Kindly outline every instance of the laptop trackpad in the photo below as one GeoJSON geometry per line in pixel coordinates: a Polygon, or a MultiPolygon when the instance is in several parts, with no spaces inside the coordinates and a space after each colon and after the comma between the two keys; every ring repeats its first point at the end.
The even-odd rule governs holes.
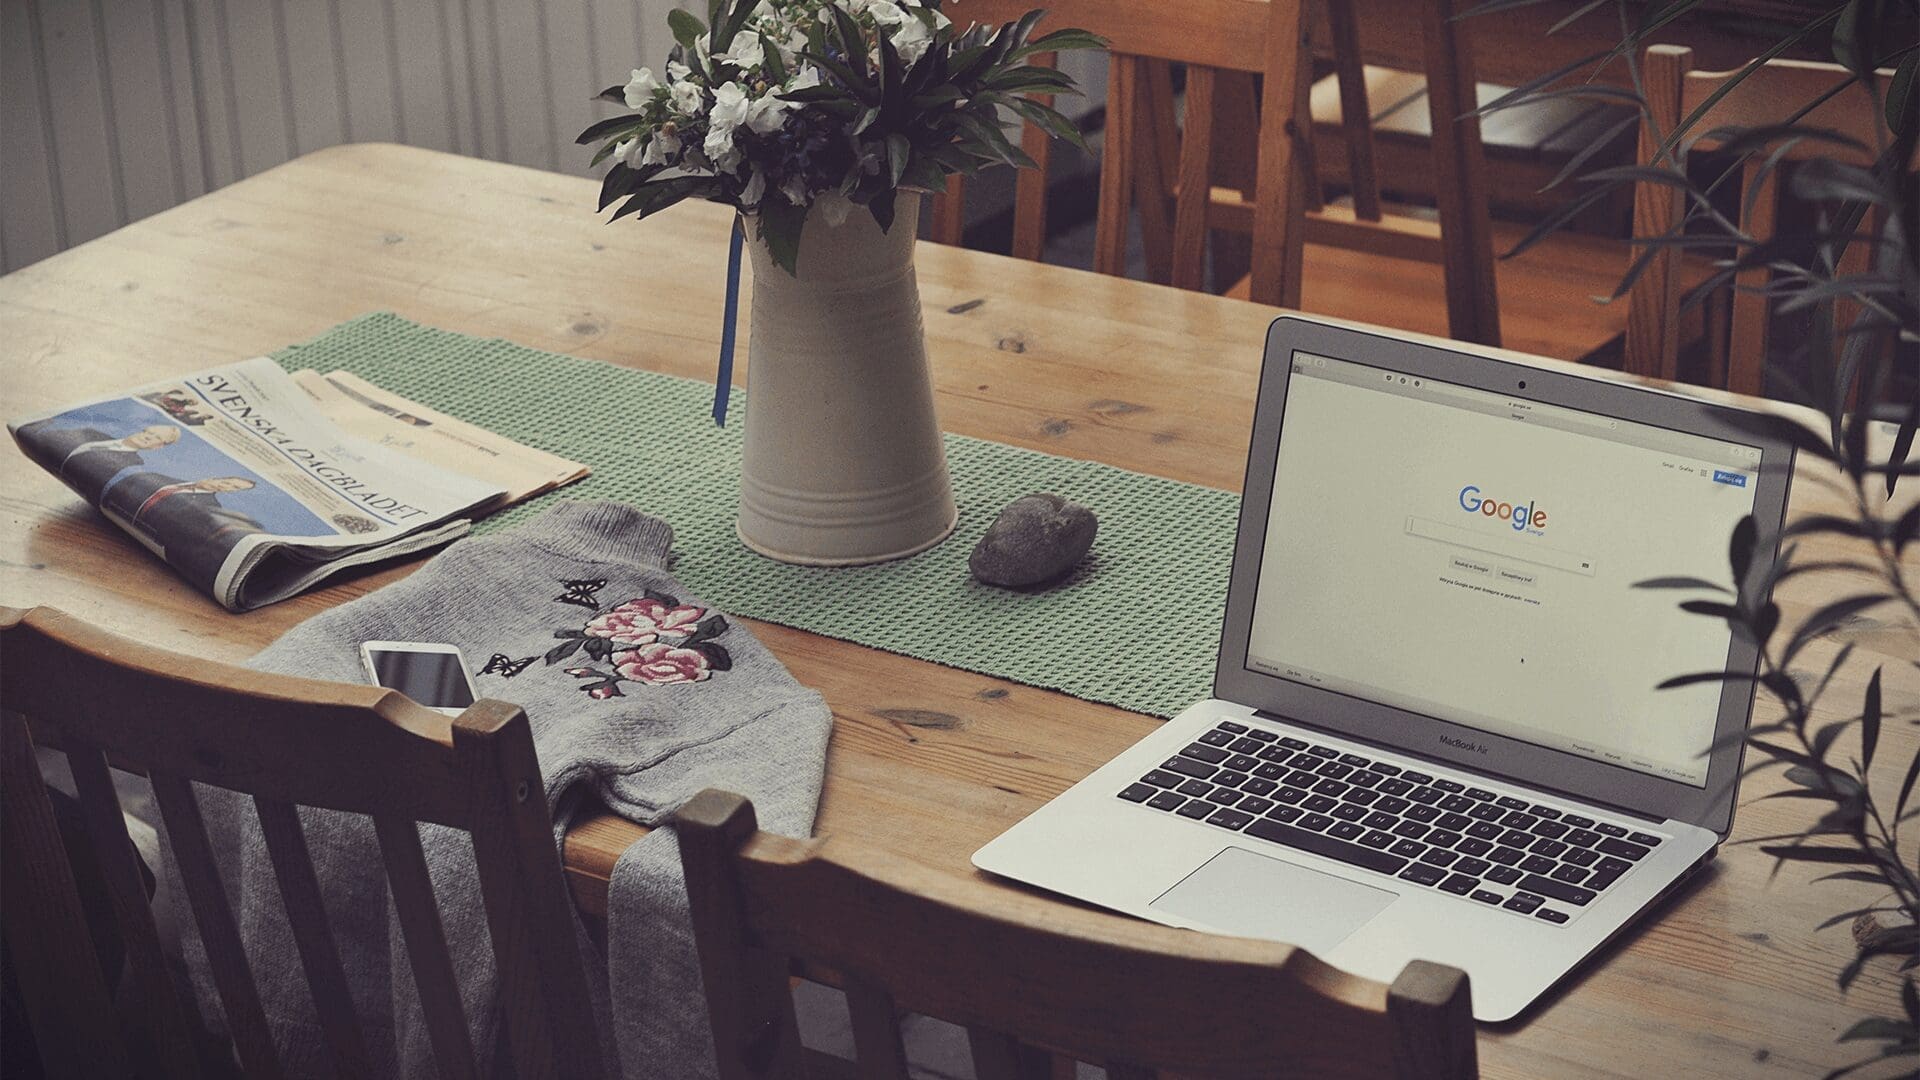
{"type": "Polygon", "coordinates": [[[1162,894],[1150,906],[1233,934],[1295,944],[1323,956],[1397,899],[1397,894],[1235,847],[1228,847],[1162,894]]]}

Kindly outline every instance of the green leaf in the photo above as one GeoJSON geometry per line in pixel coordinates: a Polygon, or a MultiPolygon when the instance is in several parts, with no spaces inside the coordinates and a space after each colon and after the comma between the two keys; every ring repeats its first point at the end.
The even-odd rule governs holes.
{"type": "Polygon", "coordinates": [[[649,123],[644,117],[637,114],[626,114],[605,119],[595,123],[584,130],[576,137],[576,145],[586,145],[603,140],[617,141],[648,127],[649,123]]]}
{"type": "Polygon", "coordinates": [[[1916,752],[1900,789],[1895,811],[1896,817],[1903,815],[1909,798],[1916,784],[1916,780],[1920,778],[1920,752],[1916,752]]]}
{"type": "Polygon", "coordinates": [[[594,100],[604,101],[616,104],[625,105],[625,84],[617,84],[602,91],[595,96],[594,100]]]}
{"type": "Polygon", "coordinates": [[[898,189],[911,155],[911,144],[907,137],[897,132],[886,135],[885,141],[889,171],[889,185],[898,189]]]}
{"type": "Polygon", "coordinates": [[[1757,538],[1757,525],[1754,516],[1748,513],[1737,524],[1729,541],[1729,560],[1733,573],[1733,580],[1737,587],[1743,587],[1750,570],[1757,538]]]}
{"type": "Polygon", "coordinates": [[[695,51],[697,38],[708,28],[696,16],[682,9],[676,8],[669,10],[667,17],[674,39],[682,46],[691,52],[695,51]]]}
{"type": "Polygon", "coordinates": [[[1911,1024],[1898,1020],[1876,1017],[1869,1017],[1858,1021],[1836,1040],[1842,1042],[1864,1039],[1889,1040],[1898,1040],[1913,1038],[1913,1028],[1911,1024]]]}
{"type": "Polygon", "coordinates": [[[1783,860],[1871,865],[1879,865],[1879,860],[1870,853],[1856,849],[1839,847],[1820,847],[1804,845],[1762,847],[1762,852],[1783,860]]]}
{"type": "Polygon", "coordinates": [[[763,65],[770,84],[777,85],[785,82],[789,74],[779,49],[771,38],[764,33],[758,33],[762,46],[764,58],[763,65]]]}
{"type": "Polygon", "coordinates": [[[654,181],[639,188],[609,220],[611,221],[635,214],[642,219],[696,194],[711,193],[714,182],[712,177],[694,176],[654,181]]]}
{"type": "Polygon", "coordinates": [[[794,206],[783,198],[768,198],[761,203],[759,218],[759,237],[768,244],[769,251],[776,265],[792,274],[796,274],[800,242],[807,211],[806,207],[794,206]]]}
{"type": "Polygon", "coordinates": [[[1704,589],[1727,594],[1732,592],[1725,586],[1696,577],[1676,576],[1653,578],[1634,583],[1633,588],[1658,589],[1704,589]]]}
{"type": "Polygon", "coordinates": [[[1876,668],[1865,693],[1862,717],[1862,759],[1861,768],[1862,776],[1871,767],[1880,732],[1882,715],[1881,668],[1876,668]]]}

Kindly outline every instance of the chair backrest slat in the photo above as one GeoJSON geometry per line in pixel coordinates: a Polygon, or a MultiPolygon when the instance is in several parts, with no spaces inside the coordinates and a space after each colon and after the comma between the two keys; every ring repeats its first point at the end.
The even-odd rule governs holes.
{"type": "Polygon", "coordinates": [[[934,872],[841,841],[791,841],[758,833],[751,805],[737,796],[708,790],[681,808],[676,825],[723,1078],[773,1075],[736,1064],[761,1059],[790,1036],[791,1010],[783,977],[791,960],[841,974],[850,984],[884,988],[894,1009],[937,1017],[966,1027],[981,1078],[1046,1076],[1047,1054],[1222,1078],[1284,1075],[1452,1080],[1477,1075],[1469,994],[1465,973],[1436,965],[1410,964],[1391,987],[1337,971],[1287,945],[1197,934],[1068,907],[1046,899],[934,872]]]}
{"type": "MultiPolygon", "coordinates": [[[[1019,170],[1015,183],[1014,229],[1011,253],[1016,257],[1037,261],[1043,259],[1046,235],[1047,181],[1053,139],[1038,125],[1022,124],[1021,148],[1035,161],[1036,168],[1019,170]]],[[[1032,55],[1027,62],[1036,66],[1057,67],[1058,54],[1049,52],[1032,55]]],[[[1028,94],[1030,99],[1048,107],[1054,104],[1055,94],[1028,94]]]]}
{"type": "Polygon", "coordinates": [[[168,836],[235,1047],[246,1075],[267,1080],[284,1075],[226,891],[213,855],[199,802],[188,781],[167,773],[151,772],[149,777],[168,836]]]}
{"type": "Polygon", "coordinates": [[[344,975],[297,810],[291,803],[256,797],[256,812],[291,930],[321,1026],[332,1057],[331,1062],[337,1077],[371,1077],[373,1070],[355,1014],[351,990],[344,975]]]}
{"type": "Polygon", "coordinates": [[[439,1073],[446,1080],[470,1080],[477,1075],[474,1051],[446,944],[441,914],[435,900],[415,821],[392,815],[376,815],[373,821],[412,972],[420,998],[439,1073]]]}
{"type": "Polygon", "coordinates": [[[133,992],[139,996],[139,1013],[147,1018],[146,1026],[126,1033],[136,1056],[153,1062],[161,1074],[179,1080],[191,1080],[205,1074],[194,1048],[191,1020],[171,975],[141,873],[139,858],[128,831],[104,754],[96,749],[78,748],[65,754],[124,946],[133,992]]]}
{"type": "Polygon", "coordinates": [[[8,954],[22,987],[41,986],[45,996],[26,994],[24,1003],[44,1068],[54,1076],[126,1075],[129,1063],[127,1049],[116,1029],[103,1038],[78,1042],[65,1038],[60,1019],[69,1011],[86,1010],[102,1017],[111,1014],[111,1000],[80,904],[73,870],[65,856],[59,826],[45,787],[41,783],[26,723],[21,716],[0,709],[0,840],[5,846],[6,872],[0,875],[0,905],[8,954]]]}
{"type": "MultiPolygon", "coordinates": [[[[367,1076],[376,1069],[331,924],[315,862],[319,834],[304,830],[299,806],[372,817],[440,1076],[468,1080],[480,1071],[418,824],[428,822],[470,834],[500,986],[501,1033],[521,1078],[602,1076],[603,1056],[551,816],[527,717],[512,704],[481,700],[451,720],[380,688],[289,678],[180,656],[107,634],[50,609],[0,610],[0,711],[8,715],[4,832],[8,904],[3,912],[8,940],[56,940],[82,950],[97,967],[98,951],[80,922],[69,857],[56,837],[49,848],[27,803],[48,801],[33,758],[33,740],[69,753],[88,824],[102,855],[144,1018],[129,1041],[150,1040],[172,1075],[194,1075],[184,1007],[167,1014],[166,973],[106,764],[147,774],[237,1053],[248,1076],[275,1077],[281,1072],[262,994],[245,947],[207,826],[236,826],[202,807],[195,783],[251,797],[303,973],[338,1076],[367,1076]],[[49,855],[56,865],[45,873],[12,873],[49,855]]],[[[30,946],[19,967],[30,1014],[44,1018],[54,1046],[102,1055],[121,1045],[113,1007],[94,1007],[107,993],[65,976],[51,951],[30,946]]]]}

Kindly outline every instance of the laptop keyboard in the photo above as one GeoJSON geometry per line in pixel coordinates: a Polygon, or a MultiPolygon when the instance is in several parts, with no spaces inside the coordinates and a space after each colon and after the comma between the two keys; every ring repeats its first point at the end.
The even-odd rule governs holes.
{"type": "Polygon", "coordinates": [[[1173,815],[1306,852],[1557,925],[1594,901],[1662,841],[1662,837],[1559,807],[1510,796],[1232,721],[1224,721],[1119,793],[1119,798],[1173,815]]]}

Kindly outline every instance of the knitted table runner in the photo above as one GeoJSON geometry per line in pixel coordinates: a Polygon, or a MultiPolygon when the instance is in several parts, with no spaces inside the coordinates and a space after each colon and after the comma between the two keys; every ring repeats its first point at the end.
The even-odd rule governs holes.
{"type": "Polygon", "coordinates": [[[589,478],[476,523],[479,534],[531,517],[557,497],[620,500],[669,521],[676,533],[675,574],[694,592],[731,612],[1164,718],[1209,694],[1237,518],[1238,497],[1228,492],[953,434],[944,438],[960,520],[952,538],[915,557],[863,568],[811,568],[781,564],[747,550],[734,532],[744,411],[725,429],[709,418],[712,385],[420,326],[390,313],[373,313],[273,354],[285,368],[345,369],[384,388],[532,446],[590,464],[589,478]],[[1055,493],[1090,507],[1101,519],[1093,551],[1063,584],[1042,592],[1015,592],[980,584],[967,573],[969,551],[1005,503],[1034,491],[1055,493]]]}

